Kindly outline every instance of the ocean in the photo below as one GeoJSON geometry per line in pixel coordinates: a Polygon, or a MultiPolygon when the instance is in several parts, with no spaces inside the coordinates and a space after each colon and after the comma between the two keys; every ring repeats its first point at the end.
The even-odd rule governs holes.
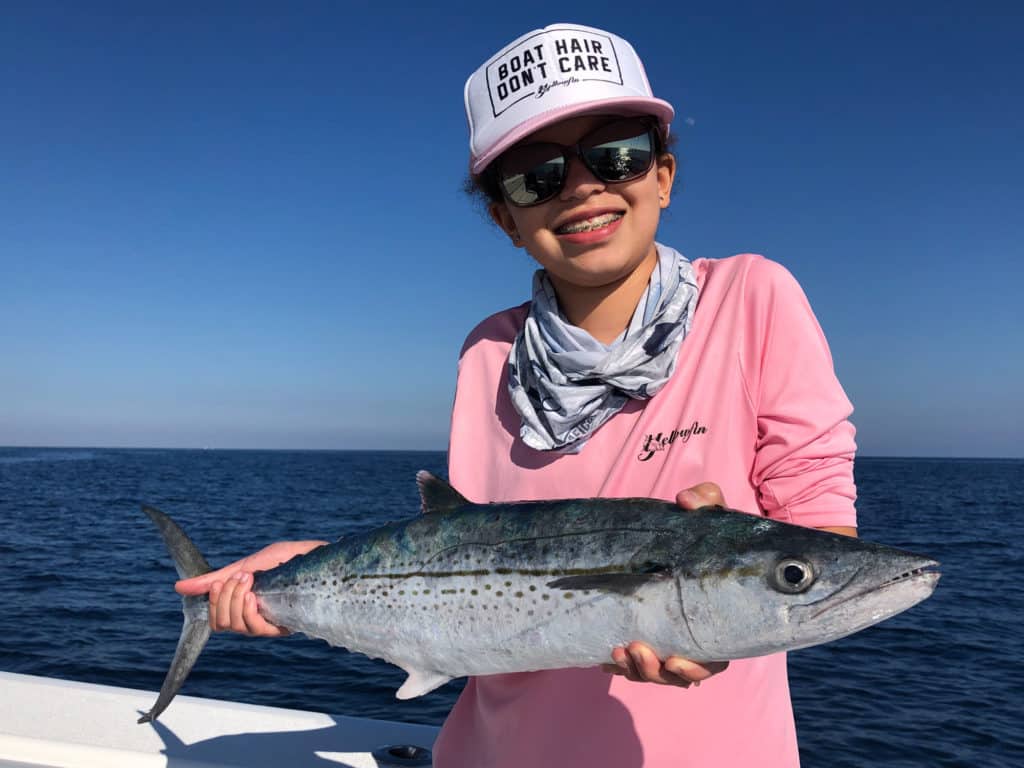
{"type": "MultiPolygon", "coordinates": [[[[0,448],[0,670],[157,691],[172,657],[181,623],[180,602],[171,589],[175,574],[155,529],[139,509],[143,501],[169,512],[189,533],[216,567],[279,539],[333,538],[419,513],[414,473],[421,468],[445,476],[444,452],[143,450],[0,448]]],[[[960,766],[974,768],[1024,766],[1024,545],[1024,460],[860,458],[856,466],[861,536],[937,558],[944,576],[931,600],[850,638],[790,654],[791,685],[804,768],[960,766]]],[[[458,680],[422,698],[401,702],[393,697],[405,674],[390,665],[298,636],[268,641],[223,634],[213,638],[185,686],[186,694],[351,715],[439,725],[463,685],[458,680]]]]}

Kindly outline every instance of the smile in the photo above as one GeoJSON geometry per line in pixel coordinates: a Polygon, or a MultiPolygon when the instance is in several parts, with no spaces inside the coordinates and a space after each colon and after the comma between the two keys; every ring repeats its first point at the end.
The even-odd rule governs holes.
{"type": "Polygon", "coordinates": [[[622,218],[625,214],[613,212],[603,214],[590,218],[571,222],[558,227],[555,234],[575,234],[592,231],[606,226],[622,218]]]}

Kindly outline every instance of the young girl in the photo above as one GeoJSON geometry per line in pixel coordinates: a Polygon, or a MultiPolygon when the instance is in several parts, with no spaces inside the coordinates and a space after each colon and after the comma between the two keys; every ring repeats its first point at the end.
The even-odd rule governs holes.
{"type": "MultiPolygon", "coordinates": [[[[692,262],[654,239],[661,211],[669,205],[677,163],[666,147],[673,108],[652,94],[642,64],[630,44],[610,32],[564,23],[531,32],[504,47],[470,77],[465,87],[473,180],[497,225],[539,263],[530,303],[488,317],[470,333],[461,353],[449,448],[449,479],[467,498],[480,502],[594,496],[675,498],[683,509],[717,503],[791,522],[855,535],[852,409],[835,377],[826,342],[799,286],[781,266],[753,254],[692,262]]],[[[791,768],[799,762],[784,654],[703,666],[677,657],[658,659],[648,647],[634,643],[610,651],[604,669],[571,669],[471,678],[434,745],[436,768],[500,766],[690,766],[791,768]]],[[[250,589],[252,571],[269,568],[324,542],[281,542],[215,573],[178,583],[180,593],[209,593],[212,627],[270,636],[287,632],[262,620],[250,589]]]]}

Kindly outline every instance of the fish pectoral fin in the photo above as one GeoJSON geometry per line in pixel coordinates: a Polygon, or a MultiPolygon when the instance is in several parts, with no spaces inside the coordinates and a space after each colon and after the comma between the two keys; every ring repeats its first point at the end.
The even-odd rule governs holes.
{"type": "Polygon", "coordinates": [[[636,571],[613,573],[583,574],[563,577],[547,582],[547,586],[554,589],[571,590],[590,590],[619,593],[625,595],[630,595],[646,584],[671,578],[671,571],[668,567],[652,566],[641,572],[636,571]]]}
{"type": "Polygon", "coordinates": [[[416,478],[421,497],[422,513],[440,513],[449,512],[471,503],[450,485],[426,470],[422,470],[417,473],[416,478]]]}
{"type": "Polygon", "coordinates": [[[404,683],[396,692],[396,698],[403,700],[415,698],[430,692],[450,681],[452,678],[446,674],[428,670],[406,669],[408,676],[404,683]]]}

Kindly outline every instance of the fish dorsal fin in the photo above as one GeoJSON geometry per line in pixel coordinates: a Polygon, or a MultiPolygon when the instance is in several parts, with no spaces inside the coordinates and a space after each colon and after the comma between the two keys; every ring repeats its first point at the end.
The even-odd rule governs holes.
{"type": "Polygon", "coordinates": [[[438,478],[426,470],[420,470],[415,477],[420,491],[423,513],[441,513],[450,512],[469,503],[462,495],[446,482],[438,478]]]}
{"type": "Polygon", "coordinates": [[[446,674],[427,670],[407,669],[408,676],[406,680],[396,693],[396,698],[404,700],[421,696],[449,682],[452,678],[446,674]]]}

